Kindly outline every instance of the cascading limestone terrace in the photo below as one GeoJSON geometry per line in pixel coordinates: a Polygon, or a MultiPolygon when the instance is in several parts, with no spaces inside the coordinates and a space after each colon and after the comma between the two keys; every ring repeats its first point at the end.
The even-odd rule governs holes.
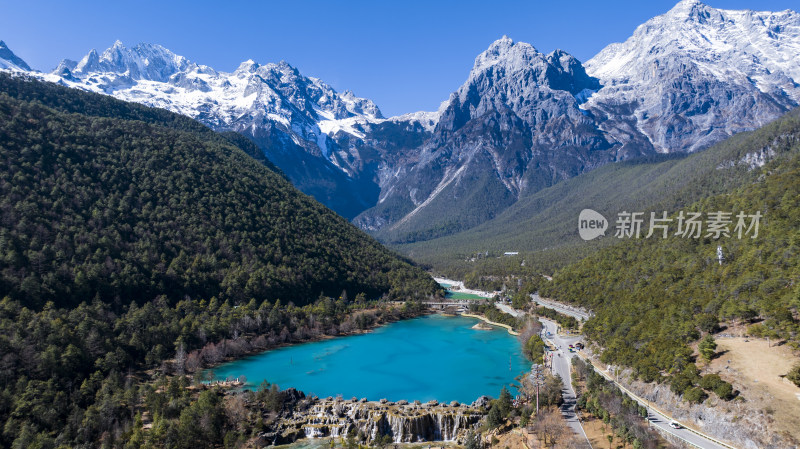
{"type": "Polygon", "coordinates": [[[389,402],[384,400],[378,402],[334,399],[317,400],[305,410],[295,410],[291,417],[280,420],[279,431],[261,435],[261,439],[268,444],[281,444],[291,442],[301,438],[319,438],[326,437],[343,438],[351,434],[356,435],[361,434],[372,440],[383,435],[389,435],[395,443],[402,443],[432,441],[462,441],[469,430],[477,427],[487,410],[488,398],[482,397],[470,405],[457,403],[443,404],[433,401],[426,403],[389,402]]]}

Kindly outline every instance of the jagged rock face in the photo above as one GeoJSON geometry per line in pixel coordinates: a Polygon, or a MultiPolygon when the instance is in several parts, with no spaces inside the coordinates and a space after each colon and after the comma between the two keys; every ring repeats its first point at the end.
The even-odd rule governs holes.
{"type": "Polygon", "coordinates": [[[706,147],[740,131],[758,128],[799,104],[800,89],[800,14],[792,11],[766,12],[716,10],[695,0],[684,0],[666,14],[642,24],[626,42],[609,46],[583,66],[564,51],[543,55],[528,45],[501,38],[479,56],[467,82],[451,97],[432,138],[421,147],[418,158],[382,184],[378,205],[357,217],[355,223],[392,242],[411,242],[450,234],[486,221],[524,195],[606,163],[658,152],[692,152],[706,147]]]}
{"type": "MultiPolygon", "coordinates": [[[[607,163],[659,152],[690,152],[704,148],[736,132],[757,128],[800,103],[800,14],[792,11],[766,12],[717,10],[694,0],[683,0],[667,13],[641,24],[627,41],[610,45],[584,65],[563,50],[543,55],[530,45],[503,37],[478,56],[466,82],[436,111],[383,119],[376,104],[347,92],[339,93],[320,80],[307,77],[285,62],[262,65],[247,60],[229,74],[192,62],[157,45],[141,44],[129,49],[118,42],[101,53],[93,51],[77,62],[65,60],[50,74],[38,76],[67,85],[105,93],[127,100],[164,108],[198,119],[216,130],[235,131],[252,138],[296,186],[362,227],[394,242],[423,240],[457,232],[487,221],[525,195],[607,163]]],[[[0,42],[0,69],[29,70],[28,66],[0,42]]]]}
{"type": "Polygon", "coordinates": [[[649,145],[657,152],[691,152],[708,146],[734,133],[759,127],[797,105],[800,98],[800,14],[790,11],[776,12],[733,11],[714,9],[696,0],[683,0],[667,13],[641,24],[627,41],[610,45],[586,63],[587,73],[600,79],[603,87],[587,101],[585,108],[605,123],[604,127],[620,142],[634,141],[641,145],[649,145]]]}
{"type": "Polygon", "coordinates": [[[516,201],[520,195],[537,190],[617,158],[617,149],[606,138],[594,119],[579,107],[584,95],[599,87],[596,79],[589,77],[575,58],[562,51],[544,55],[528,44],[514,42],[504,36],[478,57],[467,81],[449,99],[430,138],[419,149],[415,159],[395,176],[382,180],[379,204],[356,218],[355,222],[363,228],[375,231],[392,241],[408,241],[429,238],[469,228],[489,219],[516,201]]]}
{"type": "MultiPolygon", "coordinates": [[[[451,97],[449,103],[439,122],[438,129],[453,131],[462,127],[470,120],[494,110],[509,108],[527,123],[533,126],[547,119],[542,113],[553,108],[546,105],[539,106],[538,102],[553,98],[553,103],[565,103],[558,112],[563,112],[578,101],[573,97],[586,89],[590,90],[600,88],[597,80],[589,77],[576,59],[563,51],[558,50],[546,56],[527,43],[517,43],[504,36],[477,57],[467,81],[451,97]]],[[[571,120],[579,120],[574,115],[571,120]]],[[[582,115],[576,110],[577,115],[582,115]]]]}
{"type": "Polygon", "coordinates": [[[395,443],[431,441],[459,441],[465,436],[466,432],[478,425],[485,412],[483,408],[475,408],[464,405],[454,407],[443,405],[416,405],[412,404],[398,405],[390,403],[362,402],[349,402],[325,400],[314,404],[307,410],[297,411],[289,418],[282,420],[279,429],[271,434],[272,441],[265,437],[266,442],[286,443],[298,438],[341,437],[360,432],[372,440],[382,435],[390,435],[395,443]]]}

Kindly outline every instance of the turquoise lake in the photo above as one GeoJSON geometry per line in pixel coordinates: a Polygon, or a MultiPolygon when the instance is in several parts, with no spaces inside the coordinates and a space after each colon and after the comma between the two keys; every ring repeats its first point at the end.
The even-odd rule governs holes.
{"type": "Polygon", "coordinates": [[[472,318],[431,315],[386,325],[369,333],[279,348],[222,365],[212,370],[217,378],[246,376],[248,385],[255,387],[265,380],[278,385],[282,389],[293,387],[306,393],[323,397],[341,395],[346,398],[355,397],[376,400],[383,398],[393,401],[404,399],[425,401],[429,400],[471,402],[483,394],[497,397],[502,386],[513,384],[514,378],[530,369],[530,363],[523,357],[519,342],[504,329],[478,330],[470,328],[479,321],[472,318]]]}

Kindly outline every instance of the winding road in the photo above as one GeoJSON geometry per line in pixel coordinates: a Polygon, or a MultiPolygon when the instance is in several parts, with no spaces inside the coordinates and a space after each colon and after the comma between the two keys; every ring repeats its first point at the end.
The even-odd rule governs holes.
{"type": "MultiPolygon", "coordinates": [[[[575,395],[571,385],[570,367],[572,358],[577,356],[582,358],[589,364],[591,360],[569,351],[569,345],[581,340],[581,336],[569,337],[563,337],[557,334],[558,325],[554,322],[540,317],[540,320],[544,326],[544,339],[553,343],[557,349],[553,357],[553,371],[561,376],[565,383],[564,397],[565,403],[562,407],[562,412],[570,425],[577,433],[586,436],[575,414],[575,395]]],[[[672,418],[653,408],[649,402],[631,392],[612,377],[608,372],[593,364],[597,371],[648,410],[648,420],[651,426],[655,427],[663,433],[667,433],[695,447],[703,449],[734,449],[733,447],[690,429],[681,423],[678,429],[671,427],[672,418]]],[[[536,295],[532,295],[534,300],[539,304],[578,319],[586,319],[590,316],[587,312],[541,299],[536,295]]]]}
{"type": "Polygon", "coordinates": [[[555,310],[563,314],[571,316],[581,321],[581,320],[586,321],[592,316],[592,313],[585,310],[543,299],[536,293],[531,295],[532,300],[537,304],[541,306],[555,310]]]}
{"type": "Polygon", "coordinates": [[[549,342],[556,347],[556,351],[550,352],[551,366],[552,373],[559,375],[563,382],[562,396],[564,401],[561,407],[561,412],[567,423],[577,435],[582,435],[589,441],[575,411],[577,399],[571,380],[570,369],[572,357],[576,355],[568,351],[568,346],[579,341],[582,337],[578,336],[565,337],[557,334],[558,324],[552,321],[543,318],[539,318],[543,325],[543,332],[542,337],[544,341],[549,342]]]}

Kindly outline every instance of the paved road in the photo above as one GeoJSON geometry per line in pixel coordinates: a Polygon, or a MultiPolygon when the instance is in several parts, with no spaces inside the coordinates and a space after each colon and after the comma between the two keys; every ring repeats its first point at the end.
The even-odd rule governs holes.
{"type": "MultiPolygon", "coordinates": [[[[616,385],[639,403],[647,407],[648,413],[648,419],[652,425],[662,432],[671,434],[695,447],[706,449],[730,449],[731,447],[716,442],[711,440],[682,426],[678,429],[673,428],[668,424],[671,422],[670,418],[660,413],[649,406],[649,403],[636,396],[621,385],[616,385]]],[[[597,370],[606,378],[614,382],[609,373],[603,370],[597,370]]]]}
{"type": "MultiPolygon", "coordinates": [[[[549,353],[552,359],[551,365],[553,373],[558,374],[562,379],[564,387],[562,390],[562,394],[564,401],[561,408],[561,412],[570,427],[576,434],[584,436],[587,442],[589,441],[582,426],[575,413],[576,397],[574,390],[571,384],[570,367],[571,359],[575,354],[568,351],[560,349],[553,353],[549,353]]],[[[580,340],[581,336],[569,337],[562,337],[557,335],[558,324],[554,322],[546,319],[540,319],[544,326],[543,337],[553,342],[557,347],[568,348],[568,346],[580,340]],[[549,332],[551,336],[547,337],[545,332],[549,332]]],[[[497,301],[495,304],[498,309],[515,317],[523,316],[525,312],[514,309],[508,305],[497,301]]]]}
{"type": "Polygon", "coordinates": [[[711,441],[700,435],[683,428],[675,429],[669,426],[670,420],[664,416],[657,413],[648,408],[648,418],[653,426],[664,432],[674,435],[693,446],[704,449],[731,449],[727,446],[724,446],[711,441]]]}
{"type": "Polygon", "coordinates": [[[530,296],[534,302],[541,306],[553,309],[559,312],[573,317],[577,319],[587,321],[592,314],[587,311],[562,304],[542,299],[536,292],[530,296]]]}
{"type": "Polygon", "coordinates": [[[498,309],[515,317],[515,318],[521,316],[525,314],[523,311],[521,311],[514,309],[508,305],[500,302],[496,302],[495,304],[498,309]]]}
{"type": "MultiPolygon", "coordinates": [[[[559,336],[556,332],[557,326],[555,322],[541,318],[545,332],[549,332],[553,335],[544,336],[557,346],[557,350],[553,356],[553,370],[561,376],[564,381],[566,387],[563,393],[565,402],[562,408],[562,413],[570,426],[576,433],[585,435],[581,426],[575,415],[575,395],[571,385],[570,367],[572,358],[578,354],[569,352],[569,345],[581,340],[581,336],[565,337],[559,336]]],[[[648,419],[652,425],[664,433],[668,433],[695,447],[703,449],[730,449],[730,446],[726,446],[709,439],[682,426],[678,429],[673,428],[668,424],[671,422],[670,418],[651,408],[647,402],[637,397],[613,380],[607,372],[599,369],[599,372],[614,383],[638,402],[646,407],[648,411],[648,419]]],[[[571,310],[568,314],[577,318],[577,311],[571,310]]],[[[568,311],[557,310],[566,314],[568,311]]]]}
{"type": "Polygon", "coordinates": [[[581,339],[580,336],[567,337],[559,336],[557,333],[558,324],[554,322],[546,319],[540,319],[544,327],[544,338],[551,341],[556,346],[557,350],[551,353],[552,362],[551,365],[553,373],[557,374],[562,378],[564,387],[562,391],[564,402],[561,408],[561,412],[570,427],[579,435],[583,435],[588,442],[585,432],[575,413],[576,399],[576,395],[571,383],[570,367],[572,358],[576,355],[568,351],[568,347],[581,339]]]}
{"type": "MultiPolygon", "coordinates": [[[[562,392],[564,400],[561,411],[568,424],[576,433],[585,437],[586,435],[575,413],[576,396],[571,384],[570,368],[572,358],[578,355],[569,351],[569,345],[577,342],[583,338],[579,336],[561,336],[557,334],[558,325],[554,322],[540,317],[545,333],[544,338],[556,345],[557,349],[552,355],[552,370],[562,378],[564,385],[562,392]]],[[[637,397],[623,386],[617,383],[603,370],[598,371],[648,409],[648,419],[652,425],[661,431],[672,435],[695,447],[703,449],[730,449],[731,447],[720,444],[682,426],[678,429],[673,428],[668,424],[672,421],[666,416],[651,408],[647,402],[637,397]]],[[[539,304],[579,319],[587,319],[591,316],[587,312],[541,299],[537,293],[531,296],[539,304]]],[[[524,312],[516,310],[506,304],[498,302],[495,307],[516,317],[524,315],[524,312]]]]}

